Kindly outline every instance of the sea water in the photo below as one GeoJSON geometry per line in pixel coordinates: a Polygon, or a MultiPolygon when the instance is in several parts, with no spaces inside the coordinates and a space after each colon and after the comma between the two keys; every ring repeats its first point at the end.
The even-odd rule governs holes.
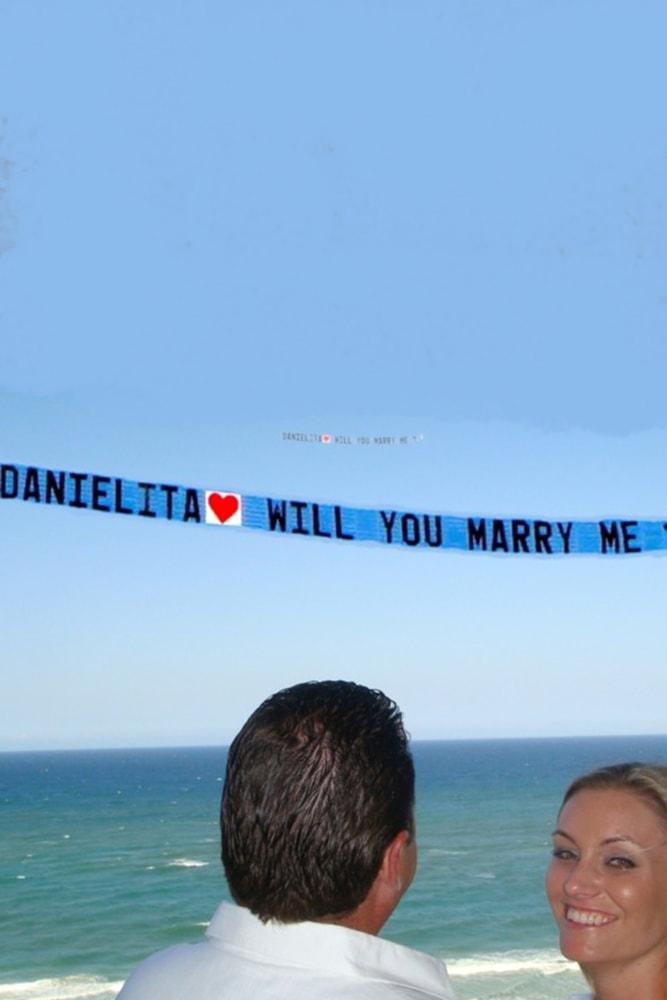
{"type": "MultiPolygon", "coordinates": [[[[219,901],[227,896],[219,860],[218,809],[226,755],[221,748],[177,748],[0,754],[0,1000],[112,1000],[133,965],[151,952],[177,942],[198,940],[219,901]]],[[[417,772],[419,867],[415,882],[382,933],[389,938],[446,959],[460,1000],[552,1000],[583,988],[577,968],[561,958],[542,886],[556,811],[566,784],[577,774],[598,765],[632,759],[667,762],[667,737],[418,742],[412,745],[417,772]]]]}

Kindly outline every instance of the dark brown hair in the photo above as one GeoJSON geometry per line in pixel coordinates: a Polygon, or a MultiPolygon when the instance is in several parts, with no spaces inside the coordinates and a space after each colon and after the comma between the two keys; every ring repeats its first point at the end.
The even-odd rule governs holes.
{"type": "Polygon", "coordinates": [[[221,809],[222,858],[232,897],[262,919],[292,922],[345,914],[355,909],[365,898],[379,870],[385,849],[400,830],[413,830],[414,769],[400,710],[384,693],[342,680],[299,684],[269,697],[250,717],[230,746],[221,809]]]}

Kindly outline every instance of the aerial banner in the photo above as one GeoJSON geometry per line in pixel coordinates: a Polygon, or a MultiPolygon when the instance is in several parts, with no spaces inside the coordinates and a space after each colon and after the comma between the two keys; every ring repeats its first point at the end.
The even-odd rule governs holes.
{"type": "Polygon", "coordinates": [[[362,542],[413,548],[495,553],[517,556],[628,555],[667,550],[667,519],[609,518],[587,521],[525,517],[451,515],[386,507],[371,509],[297,499],[241,494],[222,487],[203,489],[153,481],[138,481],[87,472],[65,471],[6,463],[0,465],[0,498],[149,519],[160,519],[228,528],[244,528],[282,535],[305,536],[348,544],[362,542]]]}

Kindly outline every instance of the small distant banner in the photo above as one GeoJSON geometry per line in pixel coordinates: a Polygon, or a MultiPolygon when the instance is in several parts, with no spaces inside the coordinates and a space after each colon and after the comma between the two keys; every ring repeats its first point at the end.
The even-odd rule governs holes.
{"type": "Polygon", "coordinates": [[[56,470],[6,463],[0,465],[0,500],[11,500],[153,520],[158,519],[227,528],[242,528],[283,535],[308,537],[348,544],[361,542],[420,549],[494,553],[516,556],[563,556],[587,554],[606,556],[634,555],[667,550],[667,520],[644,520],[628,518],[607,518],[591,521],[521,517],[467,516],[420,512],[389,507],[370,509],[298,499],[240,494],[225,487],[203,489],[147,480],[139,481],[94,473],[56,470]]]}
{"type": "Polygon", "coordinates": [[[306,444],[341,445],[345,446],[356,445],[368,446],[372,445],[384,447],[397,445],[402,446],[420,443],[425,439],[423,434],[398,435],[382,434],[384,435],[357,434],[353,435],[310,432],[288,431],[282,431],[282,441],[306,444]]]}

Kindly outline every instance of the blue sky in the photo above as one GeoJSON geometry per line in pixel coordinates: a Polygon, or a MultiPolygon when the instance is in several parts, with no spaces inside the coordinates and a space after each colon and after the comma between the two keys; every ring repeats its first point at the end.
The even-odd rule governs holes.
{"type": "MultiPolygon", "coordinates": [[[[667,134],[663,123],[665,7],[660,3],[530,0],[407,2],[98,2],[1,2],[0,83],[0,401],[2,460],[251,493],[454,513],[584,518],[667,515],[665,371],[667,298],[667,134]],[[424,435],[410,446],[322,446],[283,441],[282,431],[424,435]]],[[[665,693],[664,557],[544,561],[341,545],[244,531],[226,533],[3,501],[0,534],[3,687],[0,745],[3,749],[226,742],[265,694],[302,679],[343,676],[381,687],[397,699],[416,738],[660,732],[665,693]]]]}

